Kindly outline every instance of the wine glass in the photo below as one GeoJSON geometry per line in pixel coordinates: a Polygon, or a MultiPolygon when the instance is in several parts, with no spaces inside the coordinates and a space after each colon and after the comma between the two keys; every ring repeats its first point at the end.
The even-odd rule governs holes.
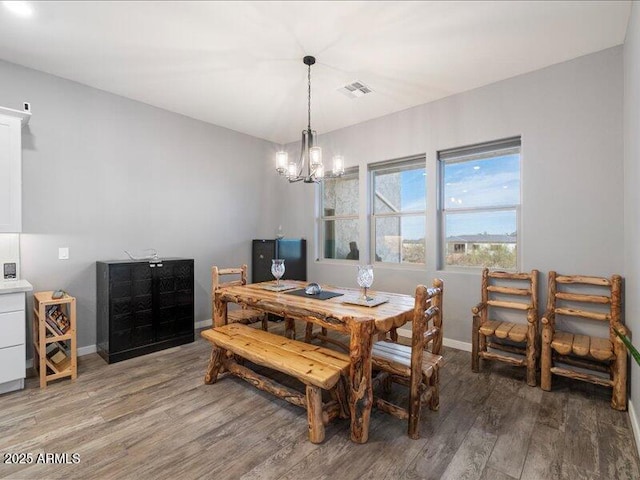
{"type": "Polygon", "coordinates": [[[373,269],[373,265],[358,265],[357,268],[358,268],[357,281],[358,285],[363,288],[363,294],[361,298],[364,302],[372,300],[373,298],[367,296],[367,289],[371,287],[373,283],[374,278],[373,269]]]}
{"type": "Polygon", "coordinates": [[[285,272],[285,268],[284,259],[272,259],[271,273],[276,279],[277,283],[276,284],[278,288],[280,286],[279,279],[283,276],[285,272]]]}

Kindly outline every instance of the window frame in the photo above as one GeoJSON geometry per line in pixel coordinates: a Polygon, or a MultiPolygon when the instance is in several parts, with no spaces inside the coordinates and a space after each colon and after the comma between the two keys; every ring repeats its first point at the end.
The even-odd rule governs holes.
{"type": "MultiPolygon", "coordinates": [[[[515,212],[516,238],[516,264],[514,268],[496,267],[507,271],[518,271],[521,267],[521,238],[522,176],[522,136],[517,136],[499,140],[480,143],[462,147],[437,151],[438,191],[438,222],[439,234],[438,257],[438,270],[461,271],[476,271],[485,268],[485,266],[459,265],[446,265],[446,250],[447,246],[446,237],[446,223],[447,213],[452,214],[484,213],[493,212],[515,212]],[[516,150],[519,157],[519,187],[518,204],[494,206],[468,207],[449,209],[445,208],[445,168],[446,164],[462,163],[486,158],[497,157],[508,154],[508,150],[516,150]]],[[[473,245],[472,250],[477,250],[477,245],[473,245]]]]}
{"type": "MultiPolygon", "coordinates": [[[[318,203],[319,211],[317,216],[318,240],[318,244],[317,261],[327,261],[331,262],[335,261],[340,262],[357,263],[361,260],[355,260],[349,259],[325,257],[325,242],[326,238],[324,226],[326,221],[352,220],[356,220],[358,224],[358,232],[360,236],[360,207],[360,186],[359,167],[355,166],[346,169],[341,177],[333,178],[329,177],[320,182],[318,191],[319,197],[318,203]],[[325,216],[324,197],[325,181],[330,180],[334,181],[350,179],[354,178],[358,180],[358,191],[357,195],[358,201],[358,208],[357,213],[348,215],[337,215],[325,216]]],[[[359,247],[359,251],[362,252],[362,247],[359,247]]]]}
{"type": "Polygon", "coordinates": [[[369,260],[371,264],[397,268],[422,268],[428,266],[428,253],[427,246],[428,226],[427,222],[428,210],[428,171],[425,153],[406,157],[368,164],[368,182],[367,186],[368,194],[368,219],[369,241],[369,260]],[[423,240],[424,254],[424,262],[420,263],[414,262],[403,262],[401,257],[399,262],[388,262],[376,260],[376,218],[397,218],[402,222],[402,218],[411,217],[421,217],[423,218],[425,235],[423,240]],[[375,213],[375,177],[376,173],[399,169],[402,170],[411,170],[411,167],[419,167],[424,169],[425,195],[425,205],[424,210],[418,211],[375,213]]]}

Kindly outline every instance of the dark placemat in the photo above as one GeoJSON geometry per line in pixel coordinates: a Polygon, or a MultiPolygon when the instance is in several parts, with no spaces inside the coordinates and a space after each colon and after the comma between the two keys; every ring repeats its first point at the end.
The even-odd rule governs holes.
{"type": "Polygon", "coordinates": [[[305,288],[296,290],[284,292],[285,294],[294,295],[307,298],[311,298],[321,300],[325,300],[344,295],[341,293],[327,291],[323,291],[318,294],[313,295],[309,295],[305,293],[305,288]]]}

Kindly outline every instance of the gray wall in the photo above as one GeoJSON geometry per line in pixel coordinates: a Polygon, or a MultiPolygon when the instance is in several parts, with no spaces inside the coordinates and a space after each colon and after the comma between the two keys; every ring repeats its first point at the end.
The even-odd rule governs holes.
{"type": "MultiPolygon", "coordinates": [[[[348,166],[360,166],[361,234],[359,243],[362,263],[367,256],[364,247],[367,243],[366,170],[368,163],[426,153],[428,183],[427,268],[376,267],[374,288],[411,294],[416,285],[439,275],[445,280],[445,337],[470,343],[470,309],[479,299],[479,272],[436,271],[436,154],[439,150],[518,135],[522,135],[521,269],[540,269],[540,291],[544,293],[546,272],[553,269],[569,274],[611,275],[623,269],[623,211],[622,93],[623,89],[622,47],[616,47],[464,93],[320,136],[319,142],[327,159],[334,152],[343,153],[348,166]]],[[[315,262],[314,189],[306,185],[292,185],[285,190],[280,204],[282,224],[288,233],[311,239],[309,280],[356,286],[354,265],[327,261],[315,262]]],[[[294,155],[298,145],[289,145],[290,155],[294,155]]]]}
{"type": "MultiPolygon", "coordinates": [[[[624,193],[625,230],[624,234],[625,248],[624,253],[626,306],[625,311],[627,325],[634,334],[634,344],[638,347],[640,336],[640,255],[638,250],[640,243],[640,177],[640,143],[638,136],[640,129],[640,5],[633,3],[624,48],[624,193]]],[[[631,398],[634,403],[636,414],[640,397],[640,370],[635,362],[631,360],[631,398]]],[[[638,424],[635,433],[638,434],[638,424]]]]}
{"type": "Polygon", "coordinates": [[[23,101],[31,101],[33,116],[27,130],[23,131],[23,234],[21,238],[22,277],[30,281],[36,290],[65,289],[78,298],[78,339],[80,347],[95,345],[95,260],[126,258],[123,250],[157,249],[161,255],[195,258],[196,301],[195,320],[211,318],[209,298],[211,264],[234,265],[250,261],[250,239],[256,237],[274,235],[275,224],[270,213],[264,213],[261,206],[273,203],[270,164],[275,148],[271,143],[175,114],[40,72],[0,61],[0,105],[21,110],[23,101]],[[70,260],[57,260],[58,247],[70,247],[70,260]]]}

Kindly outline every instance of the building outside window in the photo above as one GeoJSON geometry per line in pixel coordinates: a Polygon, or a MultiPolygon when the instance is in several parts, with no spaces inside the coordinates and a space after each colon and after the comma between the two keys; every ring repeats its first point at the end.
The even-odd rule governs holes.
{"type": "Polygon", "coordinates": [[[425,264],[426,210],[426,181],[425,156],[420,156],[399,160],[370,165],[371,183],[371,233],[372,251],[376,262],[404,264],[425,264]]]}
{"type": "Polygon", "coordinates": [[[446,267],[485,267],[518,270],[518,232],[520,204],[521,139],[517,137],[509,139],[439,152],[440,180],[440,224],[442,235],[441,263],[446,267]]]}
{"type": "Polygon", "coordinates": [[[359,234],[359,189],[358,168],[347,170],[343,176],[336,178],[326,178],[321,185],[321,215],[319,232],[322,237],[319,243],[322,247],[322,258],[329,259],[336,259],[359,260],[359,248],[358,244],[359,234]]]}

